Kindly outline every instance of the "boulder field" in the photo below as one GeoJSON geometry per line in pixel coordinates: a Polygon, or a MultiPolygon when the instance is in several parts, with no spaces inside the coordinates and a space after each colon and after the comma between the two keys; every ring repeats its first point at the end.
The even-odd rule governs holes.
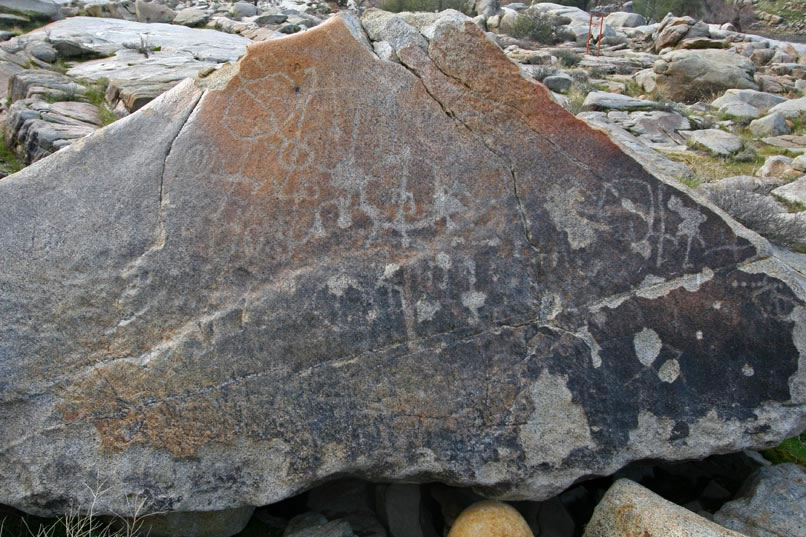
{"type": "Polygon", "coordinates": [[[806,311],[800,276],[771,254],[769,244],[684,188],[653,176],[599,132],[562,109],[543,86],[522,77],[517,66],[469,19],[455,12],[396,15],[370,10],[360,20],[343,14],[303,34],[251,45],[245,57],[202,78],[185,81],[140,110],[0,182],[0,502],[43,516],[65,511],[71,504],[90,504],[93,488],[103,487],[94,512],[125,512],[131,497],[145,498],[151,512],[215,511],[270,504],[340,474],[381,481],[442,481],[503,499],[546,499],[588,476],[608,475],[635,459],[679,460],[774,444],[806,427],[806,311]]]}

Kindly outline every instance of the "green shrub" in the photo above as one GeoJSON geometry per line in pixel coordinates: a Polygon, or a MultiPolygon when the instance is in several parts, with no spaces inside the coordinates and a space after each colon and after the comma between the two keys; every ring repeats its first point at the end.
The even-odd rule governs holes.
{"type": "Polygon", "coordinates": [[[13,151],[6,145],[4,137],[0,134],[0,169],[7,175],[15,173],[24,167],[19,160],[13,151]]]}
{"type": "Polygon", "coordinates": [[[582,61],[582,57],[578,54],[570,50],[558,50],[554,52],[553,51],[553,55],[558,58],[559,63],[563,66],[569,68],[574,67],[582,61]]]}
{"type": "Polygon", "coordinates": [[[806,468],[806,432],[799,436],[791,438],[785,441],[777,447],[764,451],[763,455],[775,464],[786,463],[794,463],[806,468]]]}
{"type": "Polygon", "coordinates": [[[519,14],[515,20],[510,31],[511,35],[516,38],[529,40],[545,44],[555,44],[557,37],[550,17],[535,11],[528,10],[519,14]]]}

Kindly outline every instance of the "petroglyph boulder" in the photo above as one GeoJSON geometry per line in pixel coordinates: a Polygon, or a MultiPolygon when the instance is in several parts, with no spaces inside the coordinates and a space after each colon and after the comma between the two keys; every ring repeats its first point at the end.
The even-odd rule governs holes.
{"type": "Polygon", "coordinates": [[[769,444],[804,428],[806,311],[798,278],[770,254],[768,244],[677,186],[653,177],[607,138],[555,104],[546,88],[521,77],[517,66],[470,20],[457,13],[395,15],[369,10],[363,23],[344,15],[297,36],[253,44],[243,59],[200,80],[187,80],[141,110],[0,182],[0,502],[47,515],[90,500],[87,486],[105,485],[95,512],[125,512],[127,496],[148,499],[148,511],[210,511],[269,504],[335,475],[469,485],[492,497],[545,499],[585,476],[611,473],[636,458],[681,459],[769,444]],[[373,44],[388,51],[387,61],[373,54],[373,44]]]}

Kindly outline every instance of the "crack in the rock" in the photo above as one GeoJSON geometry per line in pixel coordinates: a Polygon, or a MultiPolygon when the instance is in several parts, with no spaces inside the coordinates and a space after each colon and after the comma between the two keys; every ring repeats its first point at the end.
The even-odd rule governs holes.
{"type": "Polygon", "coordinates": [[[519,194],[518,183],[515,170],[513,168],[509,168],[512,179],[514,194],[517,204],[527,242],[534,251],[539,254],[540,252],[534,241],[530,228],[531,224],[529,220],[523,203],[519,194]]]}
{"type": "Polygon", "coordinates": [[[171,139],[163,159],[162,169],[160,174],[159,197],[160,227],[164,227],[163,208],[164,184],[168,161],[176,142],[188,126],[190,120],[208,90],[203,90],[198,96],[190,109],[189,113],[185,117],[180,128],[178,129],[176,135],[171,139]]]}
{"type": "Polygon", "coordinates": [[[131,275],[140,265],[146,256],[156,251],[161,250],[164,245],[165,237],[165,218],[163,202],[164,202],[164,185],[168,159],[173,151],[176,141],[185,130],[191,117],[196,110],[206,93],[206,90],[199,92],[188,112],[182,120],[181,126],[177,129],[176,133],[167,145],[167,149],[162,159],[162,165],[159,174],[158,209],[158,219],[155,237],[152,245],[131,261],[121,270],[121,274],[125,277],[131,275]]]}
{"type": "MultiPolygon", "coordinates": [[[[400,57],[400,64],[417,78],[427,95],[435,102],[439,105],[445,115],[459,125],[463,127],[476,139],[496,158],[501,161],[502,166],[507,170],[512,180],[513,192],[516,201],[525,239],[530,248],[539,254],[539,249],[533,241],[528,225],[528,221],[522,201],[519,195],[515,171],[503,154],[501,154],[485,140],[483,135],[477,133],[465,122],[460,119],[435,95],[431,91],[421,75],[417,72],[416,68],[405,63],[400,57]]],[[[436,66],[435,62],[429,57],[432,64],[436,66]]]]}

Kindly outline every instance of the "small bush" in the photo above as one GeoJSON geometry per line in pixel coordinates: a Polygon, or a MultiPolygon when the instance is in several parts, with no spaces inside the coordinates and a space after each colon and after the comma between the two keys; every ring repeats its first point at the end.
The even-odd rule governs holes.
{"type": "Polygon", "coordinates": [[[569,50],[557,50],[552,54],[559,59],[558,60],[561,65],[569,68],[574,67],[582,61],[582,57],[574,52],[569,50]]]}
{"type": "Polygon", "coordinates": [[[557,42],[572,42],[577,40],[577,36],[575,32],[569,28],[565,27],[560,27],[555,30],[556,34],[556,38],[557,42]]]}
{"type": "Polygon", "coordinates": [[[786,216],[780,212],[780,207],[772,198],[741,189],[716,187],[707,190],[708,196],[714,204],[721,208],[739,222],[775,243],[788,248],[802,248],[806,243],[806,220],[786,216]]]}
{"type": "Polygon", "coordinates": [[[99,116],[102,126],[106,126],[112,123],[118,119],[106,104],[106,91],[110,81],[106,78],[100,78],[91,84],[88,88],[85,97],[89,102],[98,108],[99,116]]]}
{"type": "Polygon", "coordinates": [[[584,110],[583,104],[585,99],[590,92],[597,89],[589,83],[583,83],[581,84],[573,84],[567,95],[569,102],[569,111],[574,115],[576,115],[584,110]]]}
{"type": "Polygon", "coordinates": [[[732,159],[736,162],[754,162],[758,160],[759,156],[756,151],[752,147],[746,146],[745,148],[733,155],[732,159]]]}
{"type": "Polygon", "coordinates": [[[6,145],[4,137],[0,134],[0,169],[5,175],[9,175],[15,173],[23,168],[23,166],[18,159],[14,152],[6,145]]]}
{"type": "Polygon", "coordinates": [[[535,11],[528,10],[519,14],[514,22],[510,31],[513,37],[521,39],[525,39],[545,44],[554,44],[557,38],[555,34],[555,30],[550,17],[535,11]]]}
{"type": "Polygon", "coordinates": [[[791,438],[786,440],[777,447],[764,451],[763,454],[766,458],[775,464],[788,463],[794,463],[806,468],[806,433],[802,433],[800,436],[791,438]]]}

